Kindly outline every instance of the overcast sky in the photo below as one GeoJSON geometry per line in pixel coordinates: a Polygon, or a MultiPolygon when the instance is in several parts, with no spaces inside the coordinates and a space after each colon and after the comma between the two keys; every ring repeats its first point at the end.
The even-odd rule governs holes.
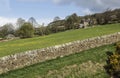
{"type": "Polygon", "coordinates": [[[22,17],[20,18],[28,19],[30,17],[34,17],[40,25],[41,24],[44,22],[46,24],[47,24],[51,21],[52,21],[55,16],[59,16],[60,18],[64,18],[69,15],[73,13],[76,13],[81,16],[83,15],[90,14],[98,12],[102,12],[106,10],[108,8],[112,9],[119,8],[120,8],[120,0],[0,0],[0,25],[2,25],[6,23],[13,22],[11,23],[15,23],[17,18],[22,17]]]}

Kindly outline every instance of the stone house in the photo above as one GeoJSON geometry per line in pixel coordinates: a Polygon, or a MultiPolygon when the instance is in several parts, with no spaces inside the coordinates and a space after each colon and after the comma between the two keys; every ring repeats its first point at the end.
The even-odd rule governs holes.
{"type": "Polygon", "coordinates": [[[79,25],[79,28],[87,28],[85,27],[89,26],[89,20],[82,19],[79,25]]]}

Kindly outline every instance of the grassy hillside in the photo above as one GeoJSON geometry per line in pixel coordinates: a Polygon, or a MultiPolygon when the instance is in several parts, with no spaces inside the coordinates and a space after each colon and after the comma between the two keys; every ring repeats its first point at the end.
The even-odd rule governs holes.
{"type": "Polygon", "coordinates": [[[99,36],[107,34],[116,33],[114,32],[119,32],[120,30],[120,24],[109,24],[111,25],[97,26],[93,28],[81,29],[76,30],[72,30],[64,32],[59,33],[46,36],[39,37],[26,39],[15,40],[6,42],[0,42],[0,57],[11,54],[22,52],[29,50],[37,49],[46,47],[50,46],[64,43],[73,41],[77,40],[81,40],[92,37],[99,36]]]}
{"type": "Polygon", "coordinates": [[[91,50],[84,51],[80,53],[75,54],[61,58],[58,58],[54,60],[47,61],[42,63],[38,63],[38,64],[23,68],[24,69],[21,69],[9,72],[6,74],[4,74],[0,75],[0,78],[109,78],[107,74],[106,74],[104,69],[103,67],[105,64],[106,56],[105,52],[109,50],[110,51],[115,51],[115,47],[112,45],[105,45],[107,46],[102,46],[97,48],[89,49],[91,50]]]}

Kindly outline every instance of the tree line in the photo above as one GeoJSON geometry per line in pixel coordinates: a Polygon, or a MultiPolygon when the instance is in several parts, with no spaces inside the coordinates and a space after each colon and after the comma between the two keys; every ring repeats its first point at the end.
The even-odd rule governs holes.
{"type": "Polygon", "coordinates": [[[89,27],[96,25],[102,25],[107,24],[120,23],[120,9],[116,9],[112,10],[109,9],[105,11],[106,12],[91,14],[92,15],[79,16],[75,13],[72,14],[66,17],[64,18],[66,19],[61,19],[61,18],[57,16],[53,19],[54,20],[47,25],[48,26],[41,25],[40,26],[32,16],[28,21],[23,20],[25,19],[19,18],[18,19],[16,24],[18,27],[16,30],[12,24],[6,24],[1,27],[0,28],[0,37],[5,38],[8,34],[12,34],[16,36],[16,37],[25,38],[30,38],[35,36],[39,36],[48,35],[52,33],[62,32],[67,30],[76,29],[82,28],[86,27],[84,25],[86,22],[86,26],[89,27]],[[83,26],[82,27],[79,25],[83,24],[83,26]]]}

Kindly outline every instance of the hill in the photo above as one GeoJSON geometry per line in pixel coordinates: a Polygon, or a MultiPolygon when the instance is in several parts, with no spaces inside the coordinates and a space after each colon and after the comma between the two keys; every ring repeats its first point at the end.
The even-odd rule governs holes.
{"type": "Polygon", "coordinates": [[[25,39],[14,40],[6,42],[0,42],[0,57],[8,55],[17,53],[22,52],[29,50],[31,50],[43,48],[56,45],[65,43],[77,40],[81,40],[93,37],[104,35],[113,33],[118,32],[120,31],[120,24],[118,23],[119,24],[114,24],[102,25],[91,28],[82,29],[72,30],[64,32],[53,34],[45,36],[33,38],[25,39]]]}

